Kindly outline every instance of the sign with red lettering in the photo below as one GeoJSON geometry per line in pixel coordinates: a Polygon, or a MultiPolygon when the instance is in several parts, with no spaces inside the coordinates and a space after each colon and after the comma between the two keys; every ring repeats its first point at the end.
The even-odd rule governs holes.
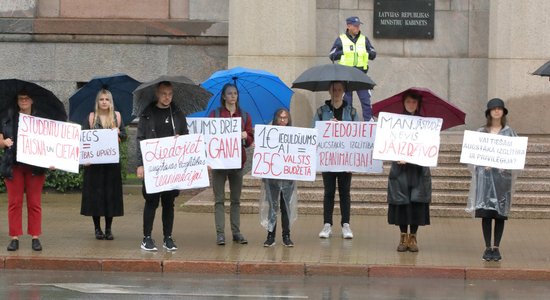
{"type": "Polygon", "coordinates": [[[77,124],[52,120],[19,113],[19,120],[17,146],[17,161],[27,164],[45,168],[53,167],[57,169],[75,173],[79,173],[79,164],[80,138],[81,126],[77,124]]]}
{"type": "Polygon", "coordinates": [[[293,127],[289,126],[279,126],[263,125],[257,124],[255,127],[255,143],[251,174],[255,177],[266,178],[314,181],[316,172],[315,155],[315,151],[317,144],[317,133],[315,129],[293,127]]]}
{"type": "Polygon", "coordinates": [[[443,121],[441,118],[427,118],[417,116],[380,112],[377,123],[377,133],[374,146],[374,159],[394,161],[404,161],[422,166],[431,167],[437,166],[437,162],[440,144],[440,132],[443,121]]]}
{"type": "Polygon", "coordinates": [[[90,130],[81,130],[80,149],[80,164],[102,164],[119,163],[119,152],[118,133],[118,129],[94,129],[90,130]]]}
{"type": "Polygon", "coordinates": [[[141,140],[140,144],[144,166],[144,179],[146,191],[149,194],[172,190],[176,190],[196,188],[209,186],[209,179],[206,161],[204,139],[203,135],[197,134],[191,134],[154,139],[141,140]]]}
{"type": "Polygon", "coordinates": [[[382,161],[373,159],[372,151],[376,134],[376,122],[324,121],[317,121],[315,127],[318,133],[317,164],[317,170],[321,172],[349,172],[380,173],[383,171],[382,166],[382,161]]]}
{"type": "Polygon", "coordinates": [[[464,133],[460,162],[480,166],[493,167],[493,168],[513,170],[516,169],[524,169],[528,142],[528,137],[517,137],[498,135],[481,132],[465,130],[464,133]]]}
{"type": "Polygon", "coordinates": [[[241,118],[187,118],[189,134],[203,134],[205,138],[207,163],[213,169],[240,169],[242,161],[242,141],[241,134],[242,130],[241,118]]]}

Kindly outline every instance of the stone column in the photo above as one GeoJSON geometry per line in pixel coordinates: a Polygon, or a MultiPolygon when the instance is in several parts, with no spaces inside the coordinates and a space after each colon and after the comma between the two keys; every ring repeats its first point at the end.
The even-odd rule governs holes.
{"type": "MultiPolygon", "coordinates": [[[[228,68],[239,66],[265,70],[277,75],[290,87],[292,82],[302,71],[315,64],[316,46],[316,0],[280,0],[276,1],[262,0],[230,0],[229,12],[228,68]]],[[[293,125],[309,127],[314,108],[313,105],[314,93],[306,91],[295,90],[291,105],[291,113],[293,117],[293,125]]]]}
{"type": "Polygon", "coordinates": [[[541,65],[550,59],[548,51],[550,47],[550,37],[547,33],[547,29],[550,22],[547,11],[550,11],[550,1],[544,0],[500,0],[490,2],[489,56],[488,73],[488,98],[499,97],[505,101],[509,111],[509,125],[521,134],[550,134],[550,123],[546,121],[550,107],[550,84],[547,77],[529,75],[541,65]]]}

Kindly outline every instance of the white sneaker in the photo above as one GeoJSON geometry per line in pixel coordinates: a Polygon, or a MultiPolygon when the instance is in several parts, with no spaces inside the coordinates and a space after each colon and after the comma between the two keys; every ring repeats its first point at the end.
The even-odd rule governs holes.
{"type": "Polygon", "coordinates": [[[352,239],[353,237],[353,233],[351,229],[349,224],[348,223],[344,223],[342,227],[342,235],[344,239],[352,239]]]}
{"type": "Polygon", "coordinates": [[[331,224],[327,223],[325,223],[323,228],[319,234],[319,237],[322,238],[329,238],[331,234],[331,224]]]}

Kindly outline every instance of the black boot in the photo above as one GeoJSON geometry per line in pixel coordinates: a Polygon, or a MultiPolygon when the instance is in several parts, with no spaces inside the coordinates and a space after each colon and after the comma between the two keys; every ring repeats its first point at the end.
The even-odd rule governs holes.
{"type": "Polygon", "coordinates": [[[273,232],[268,232],[267,238],[265,242],[264,243],[264,247],[270,247],[275,245],[275,233],[273,232]]]}
{"type": "Polygon", "coordinates": [[[294,244],[290,238],[290,234],[286,234],[282,236],[283,245],[286,247],[294,247],[294,244]]]}

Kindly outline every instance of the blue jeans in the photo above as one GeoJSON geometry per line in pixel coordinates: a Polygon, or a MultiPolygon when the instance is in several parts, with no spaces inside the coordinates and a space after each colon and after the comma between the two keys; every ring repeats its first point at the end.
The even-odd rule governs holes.
{"type": "MultiPolygon", "coordinates": [[[[371,96],[371,91],[369,90],[357,90],[356,93],[357,93],[360,100],[363,114],[363,117],[364,121],[369,121],[372,117],[371,96]]],[[[350,92],[346,92],[344,96],[344,101],[346,101],[348,105],[352,106],[353,98],[353,93],[351,90],[350,92]]]]}

